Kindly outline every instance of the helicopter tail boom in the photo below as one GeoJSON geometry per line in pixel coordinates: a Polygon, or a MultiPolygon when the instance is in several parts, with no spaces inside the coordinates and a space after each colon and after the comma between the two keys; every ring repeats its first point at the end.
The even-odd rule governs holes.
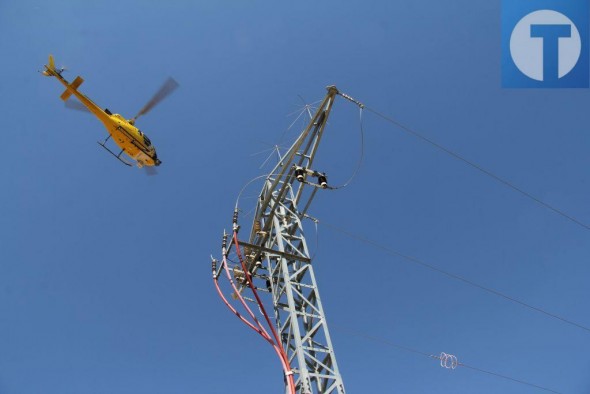
{"type": "Polygon", "coordinates": [[[63,101],[67,101],[69,97],[73,94],[73,91],[77,89],[83,82],[85,80],[79,76],[77,76],[75,80],[70,84],[69,83],[68,88],[64,91],[60,97],[63,101]]]}

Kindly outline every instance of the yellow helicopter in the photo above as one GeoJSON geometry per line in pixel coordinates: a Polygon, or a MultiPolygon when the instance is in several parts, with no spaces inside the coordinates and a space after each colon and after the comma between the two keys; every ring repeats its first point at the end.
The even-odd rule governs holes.
{"type": "Polygon", "coordinates": [[[120,156],[124,153],[135,161],[138,167],[154,170],[153,166],[159,166],[161,162],[157,155],[156,150],[147,136],[135,126],[136,120],[146,113],[178,87],[178,83],[170,77],[147,104],[132,119],[125,119],[122,115],[112,113],[107,109],[101,108],[86,96],[79,92],[78,88],[84,80],[78,75],[71,84],[61,75],[65,68],[56,68],[53,56],[49,54],[49,60],[42,74],[51,77],[56,77],[66,88],[60,98],[65,101],[67,107],[91,112],[102,122],[110,135],[103,141],[98,143],[126,166],[134,165],[120,156]],[[118,154],[109,149],[106,144],[110,137],[122,149],[118,154]],[[81,102],[68,101],[72,94],[81,102]]]}

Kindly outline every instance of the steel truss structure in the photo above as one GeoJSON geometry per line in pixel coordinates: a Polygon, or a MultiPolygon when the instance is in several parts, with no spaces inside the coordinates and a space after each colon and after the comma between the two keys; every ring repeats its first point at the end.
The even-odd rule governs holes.
{"type": "MultiPolygon", "coordinates": [[[[238,240],[237,207],[234,216],[235,247],[242,265],[232,268],[237,291],[232,296],[236,299],[249,286],[256,296],[256,300],[245,298],[250,301],[260,300],[257,291],[271,296],[274,313],[274,327],[270,327],[290,368],[286,373],[286,378],[292,373],[294,387],[286,388],[288,393],[295,391],[300,394],[346,393],[338,367],[302,223],[303,219],[308,218],[307,212],[318,191],[330,188],[325,174],[313,169],[313,162],[336,96],[339,92],[335,86],[331,86],[306,128],[266,178],[258,200],[248,241],[238,240]]],[[[213,273],[215,279],[222,274],[222,268],[217,269],[215,259],[213,273]]],[[[222,251],[227,257],[231,245],[222,251]]],[[[265,313],[261,303],[261,311],[265,313]]]]}

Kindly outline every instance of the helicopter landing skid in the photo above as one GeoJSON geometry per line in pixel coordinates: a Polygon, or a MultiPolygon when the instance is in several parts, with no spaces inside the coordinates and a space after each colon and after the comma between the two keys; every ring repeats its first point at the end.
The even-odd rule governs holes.
{"type": "Polygon", "coordinates": [[[108,148],[105,144],[108,140],[110,136],[103,142],[97,141],[98,144],[119,160],[119,161],[128,166],[132,166],[133,164],[128,162],[122,158],[121,159],[121,155],[125,152],[125,149],[123,149],[117,154],[108,148]]]}

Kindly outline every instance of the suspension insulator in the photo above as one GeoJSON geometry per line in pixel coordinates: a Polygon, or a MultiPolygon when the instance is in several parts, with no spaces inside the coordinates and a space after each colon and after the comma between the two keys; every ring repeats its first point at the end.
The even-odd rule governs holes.
{"type": "Polygon", "coordinates": [[[303,182],[304,180],[305,170],[303,167],[299,167],[299,166],[295,168],[295,172],[296,178],[299,182],[303,182]]]}
{"type": "Polygon", "coordinates": [[[322,174],[318,176],[318,182],[321,187],[325,189],[328,185],[327,182],[327,178],[325,174],[322,174]]]}

